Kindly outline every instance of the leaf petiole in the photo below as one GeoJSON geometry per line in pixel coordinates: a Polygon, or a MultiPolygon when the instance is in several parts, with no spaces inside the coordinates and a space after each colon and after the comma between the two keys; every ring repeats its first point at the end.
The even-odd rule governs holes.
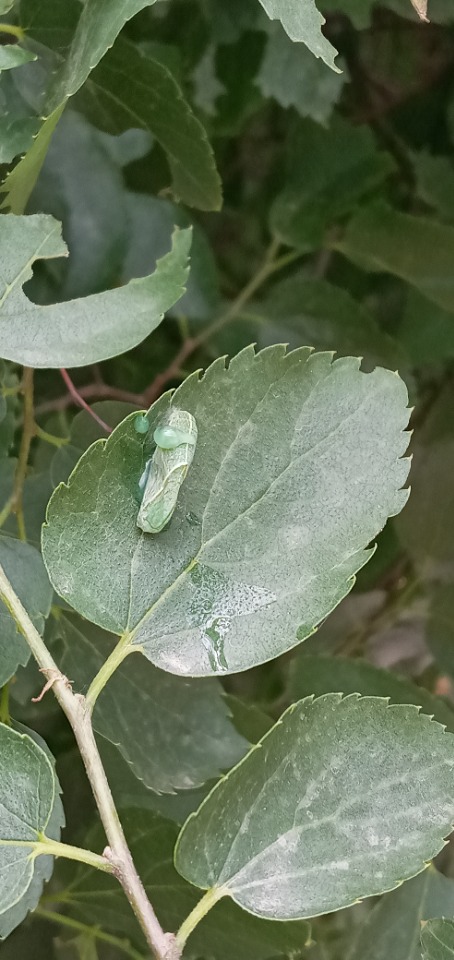
{"type": "Polygon", "coordinates": [[[176,935],[176,946],[182,951],[190,935],[199,923],[219,900],[229,893],[225,887],[216,887],[208,890],[183,922],[176,935]]]}

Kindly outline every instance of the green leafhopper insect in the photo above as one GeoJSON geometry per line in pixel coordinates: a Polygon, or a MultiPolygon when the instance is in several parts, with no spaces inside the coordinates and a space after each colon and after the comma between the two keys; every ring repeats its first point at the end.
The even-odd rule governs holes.
{"type": "MultiPolygon", "coordinates": [[[[193,459],[197,438],[197,428],[195,419],[189,412],[171,408],[164,422],[155,429],[153,436],[156,447],[152,457],[148,460],[138,486],[143,491],[142,500],[137,519],[137,526],[146,533],[158,534],[167,524],[171,518],[175,509],[180,488],[193,459]]],[[[139,433],[143,433],[144,419],[143,415],[137,424],[139,433]]]]}

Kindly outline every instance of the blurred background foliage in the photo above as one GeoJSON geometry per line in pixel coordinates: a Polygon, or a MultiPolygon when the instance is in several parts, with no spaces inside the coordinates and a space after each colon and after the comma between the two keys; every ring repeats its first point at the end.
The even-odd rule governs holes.
{"type": "MultiPolygon", "coordinates": [[[[270,22],[256,0],[160,0],[127,23],[120,39],[67,108],[57,127],[26,212],[49,212],[62,222],[70,258],[36,264],[26,294],[38,304],[53,303],[107,289],[148,273],[169,248],[173,225],[194,224],[192,267],[187,293],[143,345],[98,366],[75,371],[73,379],[82,397],[111,425],[222,354],[232,355],[253,341],[260,347],[279,342],[361,356],[366,371],[379,364],[399,372],[407,383],[413,411],[411,497],[401,516],[388,522],[371,561],[360,573],[353,591],[313,637],[282,659],[223,681],[238,733],[253,743],[292,699],[329,690],[358,691],[419,703],[454,731],[454,7],[451,0],[429,0],[430,23],[420,23],[409,0],[320,0],[325,35],[339,52],[340,73],[335,73],[300,43],[292,43],[278,22],[270,22]],[[156,63],[183,94],[212,144],[223,189],[223,207],[217,211],[215,172],[209,190],[190,207],[179,202],[162,146],[166,142],[166,101],[150,106],[150,89],[139,78],[156,63]],[[109,85],[109,57],[124,57],[131,73],[116,94],[118,111],[102,93],[109,85]]],[[[130,919],[98,920],[95,907],[92,927],[82,921],[83,883],[68,864],[59,865],[39,911],[0,946],[0,959],[112,960],[145,955],[130,933],[130,919]],[[70,920],[58,933],[52,912],[66,903],[70,920]]],[[[0,159],[5,165],[30,148],[39,123],[43,91],[72,31],[78,1],[26,0],[3,14],[3,21],[20,23],[26,31],[26,46],[39,58],[0,73],[0,159]]],[[[422,900],[454,896],[443,887],[444,878],[432,870],[382,899],[315,921],[312,944],[276,945],[275,955],[331,960],[347,957],[346,944],[359,932],[352,958],[381,958],[419,957],[409,946],[422,900]],[[382,938],[398,916],[401,936],[390,945],[382,938]]],[[[68,475],[83,450],[104,431],[86,412],[79,412],[58,371],[38,371],[34,382],[38,427],[24,489],[24,520],[28,543],[38,548],[46,504],[54,486],[68,475]]],[[[67,840],[80,843],[93,809],[65,721],[49,695],[37,706],[29,701],[38,684],[34,668],[24,666],[3,690],[1,706],[41,732],[58,758],[58,770],[66,794],[67,840]]],[[[107,735],[103,751],[120,807],[146,808],[177,823],[193,810],[212,782],[160,796],[135,776],[107,735]]],[[[5,509],[12,489],[22,417],[18,368],[6,363],[0,367],[0,514],[5,538],[19,536],[15,517],[5,509]]],[[[251,944],[235,911],[223,918],[212,913],[225,934],[191,947],[193,957],[272,957],[268,947],[251,944]]],[[[78,627],[55,605],[47,627],[51,643],[64,644],[67,631],[78,627]]],[[[449,879],[454,873],[449,847],[438,864],[449,879]]]]}

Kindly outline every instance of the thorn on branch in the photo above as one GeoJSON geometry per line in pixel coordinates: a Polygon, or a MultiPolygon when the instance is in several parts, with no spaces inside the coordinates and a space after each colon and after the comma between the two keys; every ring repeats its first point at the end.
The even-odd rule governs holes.
{"type": "Polygon", "coordinates": [[[36,703],[41,702],[41,701],[49,689],[51,689],[55,682],[60,681],[64,682],[66,686],[70,687],[74,681],[69,681],[67,677],[58,670],[53,668],[41,668],[40,672],[48,676],[48,678],[39,696],[31,698],[31,702],[36,703]]]}

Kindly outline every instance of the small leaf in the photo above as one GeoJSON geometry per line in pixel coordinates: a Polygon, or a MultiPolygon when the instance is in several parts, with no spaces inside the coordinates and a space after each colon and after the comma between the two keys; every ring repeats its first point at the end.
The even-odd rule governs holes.
{"type": "Polygon", "coordinates": [[[294,106],[300,116],[309,117],[321,124],[326,124],[332,112],[334,105],[338,102],[346,76],[327,71],[324,64],[316,60],[304,46],[292,42],[278,24],[271,24],[263,60],[256,81],[264,97],[272,97],[284,108],[294,106]]]}
{"type": "Polygon", "coordinates": [[[12,45],[0,46],[0,72],[14,68],[23,65],[23,64],[37,59],[36,54],[29,51],[16,44],[12,45]]]}
{"type": "Polygon", "coordinates": [[[423,870],[428,860],[441,850],[454,821],[454,737],[411,705],[389,705],[383,699],[329,694],[316,700],[306,699],[292,706],[258,745],[214,790],[184,825],[177,844],[175,864],[180,873],[197,886],[216,890],[256,915],[280,920],[312,917],[348,906],[357,900],[387,891],[423,870]]]}
{"type": "MultiPolygon", "coordinates": [[[[216,681],[187,680],[161,672],[138,656],[126,658],[117,670],[101,694],[95,707],[93,722],[95,730],[116,745],[136,776],[157,793],[165,793],[194,788],[235,764],[245,753],[249,745],[236,731],[230,719],[227,706],[222,696],[222,689],[216,681]]],[[[63,653],[59,660],[61,668],[76,684],[76,689],[85,690],[111,651],[113,641],[97,628],[87,624],[76,625],[62,614],[55,625],[55,634],[63,643],[63,653]]]]}
{"type": "Polygon", "coordinates": [[[321,31],[321,27],[326,21],[317,9],[314,0],[259,0],[271,20],[280,20],[284,29],[292,41],[303,42],[316,57],[321,57],[327,65],[339,73],[339,69],[333,61],[338,52],[326,39],[321,31]]]}
{"type": "Polygon", "coordinates": [[[424,924],[422,929],[421,936],[422,954],[423,960],[452,960],[454,957],[454,922],[451,920],[439,919],[433,919],[424,924]]]}
{"type": "Polygon", "coordinates": [[[15,157],[29,149],[32,144],[34,135],[37,131],[39,124],[37,117],[30,116],[18,117],[4,116],[0,118],[0,163],[9,163],[13,161],[15,157]]]}
{"type": "MultiPolygon", "coordinates": [[[[2,536],[0,540],[0,562],[31,619],[39,632],[43,631],[46,617],[49,615],[53,592],[41,557],[37,550],[28,544],[2,536]]],[[[18,631],[15,622],[3,602],[0,607],[0,687],[6,683],[15,673],[19,665],[25,666],[30,656],[30,650],[23,636],[18,631]]]]}
{"type": "Polygon", "coordinates": [[[62,114],[65,104],[62,104],[49,115],[41,126],[29,150],[14,168],[7,176],[0,189],[0,193],[5,195],[0,208],[7,210],[14,214],[21,215],[24,211],[45,159],[50,142],[56,126],[62,114]]]}
{"type": "Polygon", "coordinates": [[[40,897],[44,880],[49,878],[52,867],[52,859],[47,856],[35,858],[31,855],[35,843],[39,842],[44,832],[51,839],[59,839],[62,815],[59,797],[59,788],[51,760],[37,740],[4,725],[0,725],[0,874],[2,879],[0,886],[0,938],[6,937],[22,920],[27,912],[35,907],[40,897]],[[23,845],[15,846],[16,841],[23,845]]]}
{"type": "MultiPolygon", "coordinates": [[[[371,375],[360,372],[358,360],[347,358],[333,362],[330,354],[312,354],[305,348],[289,354],[279,345],[255,354],[251,347],[241,352],[226,369],[223,360],[216,361],[203,378],[189,377],[171,400],[195,416],[199,435],[196,453],[168,528],[157,536],[143,534],[137,529],[138,483],[146,460],[142,440],[134,428],[134,417],[124,421],[105,443],[95,444],[81,459],[67,485],[58,487],[50,501],[43,536],[43,555],[54,588],[83,616],[114,633],[129,632],[129,637],[156,666],[177,674],[200,676],[242,670],[277,656],[311,634],[316,626],[352,588],[354,573],[368,560],[367,546],[389,516],[400,511],[408,494],[400,489],[408,471],[408,462],[399,460],[406,447],[406,387],[395,374],[378,368],[371,375]]],[[[167,393],[149,412],[151,432],[167,410],[171,398],[167,393]]]]}
{"type": "Polygon", "coordinates": [[[158,794],[144,785],[143,781],[137,779],[128,763],[123,758],[118,749],[107,740],[99,736],[98,745],[102,760],[114,798],[117,809],[135,809],[151,811],[176,823],[181,826],[190,814],[195,811],[215,784],[216,780],[208,781],[201,787],[190,790],[182,790],[172,794],[158,794]]]}
{"type": "Polygon", "coordinates": [[[172,73],[165,65],[141,53],[134,44],[119,39],[113,49],[94,71],[79,101],[89,119],[109,133],[119,133],[131,127],[137,127],[150,131],[166,152],[173,180],[173,191],[177,199],[204,210],[218,210],[222,203],[221,183],[215,164],[214,155],[203,126],[193,113],[172,73]]]}
{"type": "Polygon", "coordinates": [[[419,937],[421,928],[421,922],[433,917],[454,914],[454,880],[443,876],[430,864],[425,871],[382,898],[378,904],[371,910],[355,938],[349,960],[390,960],[421,960],[419,937]]]}
{"type": "Polygon", "coordinates": [[[186,228],[192,225],[193,237],[191,248],[191,267],[185,291],[177,306],[168,311],[169,316],[182,316],[199,321],[205,319],[210,321],[220,305],[220,296],[217,266],[212,248],[200,225],[192,221],[185,209],[166,199],[145,194],[128,192],[125,199],[127,235],[127,248],[121,273],[121,281],[125,283],[134,278],[146,276],[155,263],[168,249],[174,227],[186,228]]]}
{"type": "Polygon", "coordinates": [[[452,269],[454,254],[454,227],[394,210],[383,202],[377,202],[359,212],[349,223],[342,239],[336,242],[336,248],[363,269],[375,272],[387,272],[399,277],[417,289],[428,299],[448,311],[454,312],[454,280],[452,269]]]}
{"type": "MultiPolygon", "coordinates": [[[[246,914],[233,903],[225,901],[216,905],[192,935],[184,951],[184,960],[199,960],[204,957],[215,960],[276,960],[292,956],[299,957],[309,938],[308,923],[273,923],[246,914]]],[[[161,923],[166,930],[177,930],[200,898],[199,892],[184,881],[175,870],[172,857],[178,828],[158,815],[146,810],[136,809],[122,812],[121,817],[134,861],[161,923]]],[[[83,867],[77,867],[77,872],[64,894],[64,902],[71,915],[126,936],[137,942],[138,932],[137,924],[118,883],[106,874],[83,867]]],[[[103,839],[100,828],[90,832],[87,842],[92,849],[102,845],[103,839]]]]}
{"type": "Polygon", "coordinates": [[[287,175],[284,186],[271,208],[271,229],[279,240],[304,252],[317,249],[327,244],[327,233],[357,207],[359,201],[378,188],[395,168],[389,154],[378,150],[371,132],[367,127],[355,127],[334,114],[328,130],[309,120],[299,121],[292,130],[287,149],[287,175]]]}
{"type": "Polygon", "coordinates": [[[17,363],[31,364],[35,367],[74,367],[96,362],[126,351],[139,343],[159,325],[165,311],[179,299],[183,292],[188,270],[187,266],[191,237],[190,229],[174,233],[172,250],[158,264],[155,272],[151,276],[129,282],[126,286],[84,298],[46,306],[39,306],[29,302],[22,289],[22,284],[32,276],[32,264],[36,259],[66,256],[66,247],[61,238],[60,224],[50,216],[40,215],[17,217],[3,217],[0,241],[0,255],[3,267],[3,299],[0,303],[1,310],[0,355],[17,363]]]}

